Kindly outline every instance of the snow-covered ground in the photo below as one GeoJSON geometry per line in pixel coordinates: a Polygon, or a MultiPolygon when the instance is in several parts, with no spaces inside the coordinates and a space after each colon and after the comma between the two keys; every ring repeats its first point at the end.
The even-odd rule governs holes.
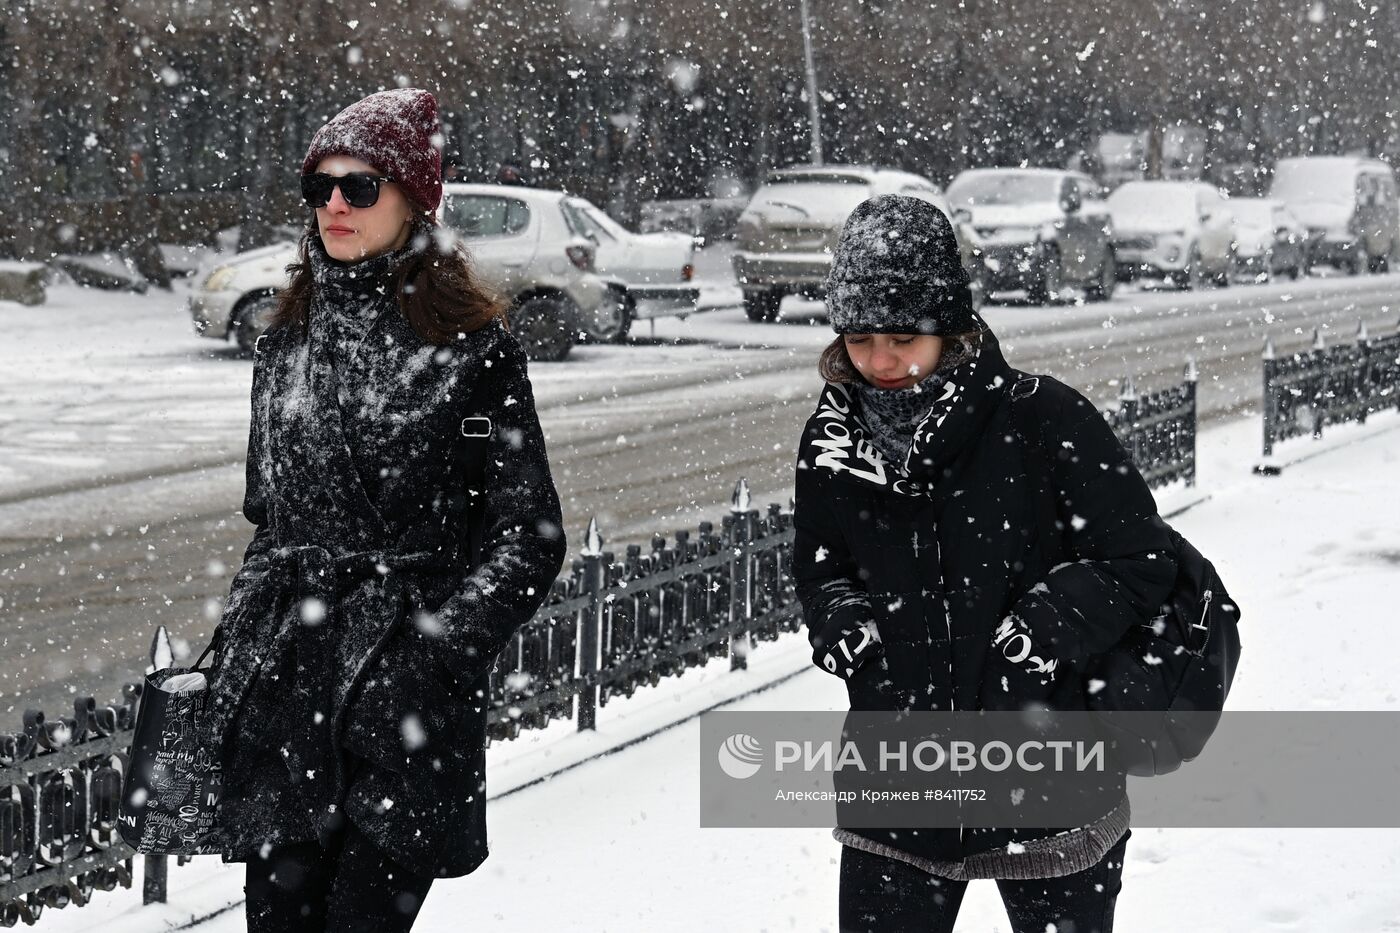
{"type": "MultiPolygon", "coordinates": [[[[604,709],[597,735],[576,736],[563,727],[490,749],[492,858],[474,875],[434,885],[416,928],[425,931],[834,931],[838,847],[825,830],[701,830],[698,826],[698,712],[710,706],[747,710],[844,708],[840,682],[809,667],[801,634],[754,651],[749,672],[729,674],[724,660],[604,709]],[[592,753],[619,745],[620,751],[580,762],[592,753]]],[[[1283,460],[1314,453],[1273,479],[1252,476],[1258,425],[1249,419],[1206,430],[1200,440],[1200,489],[1210,497],[1174,521],[1213,560],[1242,609],[1243,660],[1230,705],[1241,710],[1398,710],[1400,642],[1391,637],[1392,595],[1400,583],[1400,500],[1393,488],[1400,462],[1400,416],[1386,412],[1364,428],[1332,429],[1324,444],[1296,440],[1279,449],[1283,460]]],[[[1400,929],[1400,830],[1164,830],[1137,828],[1129,845],[1118,927],[1126,931],[1289,931],[1364,933],[1400,929]]],[[[129,933],[170,929],[204,916],[198,933],[242,932],[241,869],[203,858],[170,872],[170,904],[140,908],[138,889],[97,895],[91,907],[55,912],[41,920],[45,929],[129,933]]],[[[1006,931],[1008,927],[993,884],[972,884],[958,923],[959,931],[1006,931]]],[[[1175,489],[1162,498],[1163,509],[1187,496],[1175,489]]]]}
{"type": "MultiPolygon", "coordinates": [[[[182,279],[168,293],[154,289],[141,295],[58,284],[49,287],[47,304],[32,308],[0,300],[0,435],[6,454],[0,461],[0,500],[120,478],[141,477],[242,460],[246,443],[251,364],[230,344],[197,337],[185,306],[192,282],[182,279]]],[[[713,371],[721,349],[684,342],[659,344],[639,354],[634,347],[586,346],[575,348],[567,364],[533,366],[532,378],[541,407],[575,398],[582,387],[592,394],[606,392],[611,382],[669,382],[713,371]]],[[[718,282],[706,297],[723,303],[729,290],[718,282]]]]}

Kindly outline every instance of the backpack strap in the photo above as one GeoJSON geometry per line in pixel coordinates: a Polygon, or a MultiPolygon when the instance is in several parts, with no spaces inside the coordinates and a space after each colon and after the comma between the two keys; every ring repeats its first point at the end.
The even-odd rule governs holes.
{"type": "Polygon", "coordinates": [[[1031,484],[1037,523],[1038,537],[1046,551],[1046,558],[1052,564],[1058,563],[1072,551],[1065,543],[1064,527],[1058,516],[1058,504],[1051,465],[1044,438],[1044,425],[1033,410],[1029,400],[1039,390],[1039,377],[1017,372],[1018,378],[1010,389],[1012,422],[1015,432],[1021,441],[1028,467],[1027,480],[1031,484]]]}
{"type": "Polygon", "coordinates": [[[480,561],[485,519],[484,511],[485,499],[485,472],[488,444],[493,432],[493,425],[489,417],[480,416],[464,418],[460,426],[460,432],[463,439],[463,470],[467,495],[465,514],[468,530],[468,553],[469,567],[476,567],[480,561]]]}

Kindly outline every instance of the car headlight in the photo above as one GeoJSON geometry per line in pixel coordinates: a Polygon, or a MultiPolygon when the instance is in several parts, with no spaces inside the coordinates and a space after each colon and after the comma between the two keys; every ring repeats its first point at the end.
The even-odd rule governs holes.
{"type": "Polygon", "coordinates": [[[231,283],[235,275],[235,268],[226,265],[215,268],[206,279],[203,285],[204,291],[221,291],[231,283]]]}

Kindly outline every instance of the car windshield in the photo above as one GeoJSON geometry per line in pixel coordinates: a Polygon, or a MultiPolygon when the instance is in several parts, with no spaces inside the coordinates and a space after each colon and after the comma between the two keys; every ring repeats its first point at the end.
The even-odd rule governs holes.
{"type": "Polygon", "coordinates": [[[765,186],[814,184],[819,185],[868,185],[868,179],[861,175],[835,172],[830,173],[810,172],[772,172],[766,180],[765,186]]]}
{"type": "Polygon", "coordinates": [[[568,199],[560,202],[561,212],[571,232],[576,235],[588,238],[599,244],[616,242],[620,237],[615,236],[612,230],[602,222],[601,212],[588,210],[592,205],[581,199],[568,199]]]}
{"type": "Polygon", "coordinates": [[[528,225],[529,211],[524,202],[513,198],[467,195],[450,195],[445,199],[444,210],[445,224],[464,238],[476,238],[517,234],[528,225]]]}
{"type": "Polygon", "coordinates": [[[1196,200],[1194,190],[1176,184],[1149,183],[1127,183],[1114,191],[1107,203],[1116,224],[1131,226],[1141,225],[1153,228],[1166,226],[1183,227],[1196,223],[1196,200]]]}
{"type": "Polygon", "coordinates": [[[1291,202],[1319,201],[1328,203],[1351,204],[1355,199],[1355,182],[1354,173],[1344,166],[1335,163],[1316,160],[1302,159],[1298,160],[1283,160],[1277,165],[1270,193],[1272,197],[1291,202]]]}
{"type": "Polygon", "coordinates": [[[760,211],[772,221],[778,220],[799,223],[811,222],[839,226],[855,207],[870,196],[870,185],[866,180],[855,176],[834,174],[822,175],[805,173],[801,175],[776,176],[757,190],[750,204],[750,210],[760,211]]]}
{"type": "Polygon", "coordinates": [[[971,207],[979,205],[1005,205],[1044,202],[1054,202],[1058,200],[1061,180],[1058,176],[1015,172],[980,172],[961,175],[951,184],[947,191],[948,200],[956,207],[971,207]]]}

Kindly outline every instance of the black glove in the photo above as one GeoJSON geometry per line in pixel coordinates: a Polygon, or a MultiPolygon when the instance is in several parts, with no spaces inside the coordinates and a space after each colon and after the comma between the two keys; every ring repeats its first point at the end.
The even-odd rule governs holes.
{"type": "Polygon", "coordinates": [[[1054,692],[1059,661],[1032,640],[1030,627],[1013,612],[1005,618],[996,630],[985,661],[981,691],[981,707],[985,710],[1020,710],[1025,703],[1046,700],[1054,692]]]}
{"type": "Polygon", "coordinates": [[[843,634],[823,650],[819,650],[814,656],[814,661],[826,670],[846,680],[884,651],[875,624],[869,621],[856,628],[843,634]]]}

